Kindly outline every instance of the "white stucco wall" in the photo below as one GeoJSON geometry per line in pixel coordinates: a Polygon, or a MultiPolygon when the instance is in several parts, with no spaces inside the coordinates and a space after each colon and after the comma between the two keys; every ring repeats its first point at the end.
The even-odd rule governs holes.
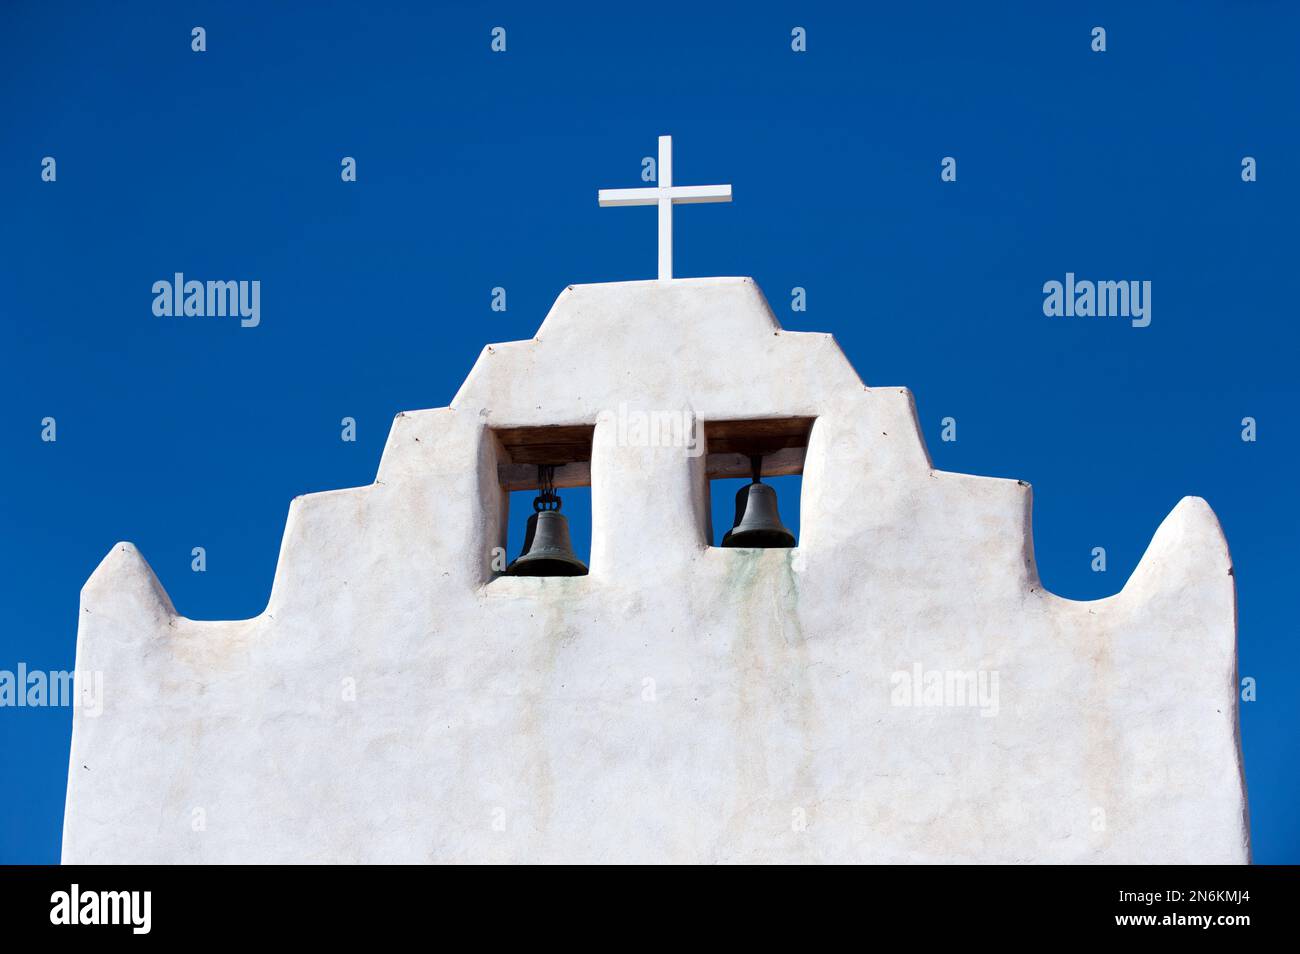
{"type": "Polygon", "coordinates": [[[1247,862],[1248,842],[1237,721],[1234,578],[1220,525],[1203,499],[1187,497],[1168,515],[1122,593],[1096,602],[1072,602],[1043,591],[1034,567],[1027,484],[932,470],[907,390],[865,387],[829,335],[782,332],[753,280],[728,278],[574,286],[562,293],[534,340],[488,346],[450,407],[397,415],[374,484],[294,499],[267,610],[252,620],[204,623],[179,616],[141,555],[129,543],[115,545],[83,589],[76,668],[104,672],[104,714],[75,714],[63,847],[65,862],[500,861],[1247,862]],[[803,477],[800,547],[786,552],[708,548],[705,460],[676,448],[620,446],[609,417],[618,409],[690,410],[702,420],[815,415],[803,477]],[[503,538],[496,446],[486,427],[594,423],[591,575],[581,578],[492,578],[488,554],[503,538]],[[896,672],[996,671],[998,708],[898,706],[896,672]]]}

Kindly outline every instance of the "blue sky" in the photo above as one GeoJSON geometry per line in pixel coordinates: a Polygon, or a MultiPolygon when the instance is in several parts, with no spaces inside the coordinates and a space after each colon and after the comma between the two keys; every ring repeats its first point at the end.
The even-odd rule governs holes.
{"type": "MultiPolygon", "coordinates": [[[[634,187],[659,134],[672,133],[679,184],[733,183],[735,203],[677,209],[677,275],[754,275],[786,328],[832,332],[868,384],[910,386],[936,467],[1033,483],[1035,548],[1045,585],[1066,597],[1090,599],[1118,592],[1163,518],[1184,494],[1205,496],[1222,520],[1237,568],[1241,673],[1258,679],[1258,699],[1241,707],[1255,860],[1300,863],[1299,641],[1295,629],[1297,343],[1294,275],[1300,145],[1300,11],[1286,2],[955,5],[536,5],[141,3],[77,5],[10,1],[0,11],[0,424],[2,516],[0,668],[72,669],[79,587],[117,539],[136,542],[185,616],[246,618],[265,607],[289,500],[300,493],[370,483],[394,413],[447,404],[485,342],[529,338],[564,285],[654,277],[654,211],[597,208],[597,187],[634,187]],[[261,280],[261,325],[153,317],[151,284],[178,271],[202,278],[261,280]],[[1070,271],[1083,278],[1152,281],[1152,323],[1044,317],[1042,284],[1070,271]],[[340,182],[340,157],[357,158],[358,182],[340,182]],[[191,547],[207,548],[207,573],[190,572],[191,547]],[[489,51],[491,27],[507,28],[507,52],[489,51]],[[791,27],[807,28],[808,52],[790,51],[791,27]],[[957,158],[958,181],[940,182],[941,157],[957,158]],[[807,312],[790,312],[791,287],[807,288],[807,312]],[[942,417],[957,418],[958,441],[939,441],[942,417]],[[1257,158],[1258,182],[1241,181],[1241,157],[1257,158]],[[357,419],[357,442],[339,440],[341,417],[357,419]],[[1090,51],[1091,28],[1107,28],[1107,52],[1090,51]],[[489,309],[492,287],[508,289],[508,311],[489,309]],[[207,52],[190,51],[194,25],[207,28],[207,52]],[[57,419],[57,443],[39,440],[45,416],[57,419]],[[42,157],[56,157],[57,181],[41,182],[42,157]],[[1090,570],[1093,547],[1107,548],[1107,572],[1090,570]],[[1258,420],[1258,441],[1240,440],[1244,416],[1258,420]]],[[[0,709],[0,862],[58,860],[70,724],[68,709],[0,709]]],[[[783,487],[782,514],[795,523],[794,489],[783,487]]]]}

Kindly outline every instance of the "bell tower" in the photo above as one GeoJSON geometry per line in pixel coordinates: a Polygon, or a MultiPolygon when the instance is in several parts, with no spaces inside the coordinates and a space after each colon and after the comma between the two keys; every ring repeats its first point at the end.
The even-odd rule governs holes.
{"type": "MultiPolygon", "coordinates": [[[[977,862],[1244,863],[1250,859],[1237,720],[1234,576],[1224,535],[1205,500],[1185,497],[1162,522],[1140,564],[1119,594],[1087,603],[1046,592],[1033,561],[1031,488],[1020,480],[942,472],[931,466],[907,389],[865,385],[830,334],[783,331],[752,278],[673,278],[662,235],[674,201],[719,201],[721,188],[673,186],[663,163],[653,197],[661,222],[660,279],[564,288],[532,339],[486,345],[449,406],[397,414],[372,485],[303,495],[291,501],[269,603],[254,619],[206,622],[185,617],[133,545],[116,544],[82,588],[76,671],[104,673],[103,714],[75,710],[63,847],[64,862],[977,862]],[[559,501],[567,488],[590,486],[592,518],[589,568],[571,556],[559,501]],[[507,569],[500,563],[511,490],[538,490],[531,537],[507,569]],[[748,477],[728,540],[712,545],[710,480],[748,477]],[[797,546],[764,478],[802,474],[797,546]],[[201,834],[189,822],[200,806],[207,820],[201,834]]],[[[613,189],[608,205],[651,198],[613,189]]]]}

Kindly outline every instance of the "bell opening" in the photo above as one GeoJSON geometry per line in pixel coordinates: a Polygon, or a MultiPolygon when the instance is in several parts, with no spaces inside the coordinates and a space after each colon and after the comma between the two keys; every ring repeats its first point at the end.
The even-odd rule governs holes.
{"type": "Polygon", "coordinates": [[[815,418],[797,417],[713,420],[703,423],[707,455],[705,472],[708,480],[710,530],[705,535],[714,546],[733,548],[792,548],[797,546],[803,466],[815,418]]]}
{"type": "Polygon", "coordinates": [[[547,577],[587,575],[591,546],[591,508],[590,465],[594,424],[494,428],[490,431],[496,455],[501,507],[497,529],[501,543],[493,549],[492,568],[494,575],[547,577]]]}

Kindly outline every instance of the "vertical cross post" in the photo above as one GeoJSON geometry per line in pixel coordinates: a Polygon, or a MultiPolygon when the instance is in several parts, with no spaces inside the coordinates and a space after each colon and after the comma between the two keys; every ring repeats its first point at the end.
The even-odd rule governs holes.
{"type": "Polygon", "coordinates": [[[671,136],[659,136],[658,141],[657,181],[659,186],[658,204],[658,280],[672,279],[673,263],[673,215],[671,191],[673,182],[672,173],[672,143],[671,136]]]}

